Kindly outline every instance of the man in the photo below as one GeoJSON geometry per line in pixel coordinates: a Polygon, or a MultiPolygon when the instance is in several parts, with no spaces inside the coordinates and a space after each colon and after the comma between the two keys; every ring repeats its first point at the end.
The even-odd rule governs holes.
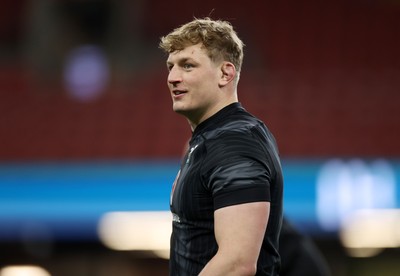
{"type": "Polygon", "coordinates": [[[264,124],[245,110],[238,101],[237,88],[243,57],[243,44],[229,22],[206,18],[194,20],[176,29],[166,36],[161,38],[160,47],[168,54],[167,65],[169,72],[167,80],[173,103],[173,110],[186,117],[193,132],[186,155],[183,160],[172,189],[170,207],[173,214],[173,230],[171,238],[170,267],[170,275],[224,275],[278,275],[280,264],[280,257],[278,251],[278,241],[282,220],[282,173],[275,140],[264,124]]]}

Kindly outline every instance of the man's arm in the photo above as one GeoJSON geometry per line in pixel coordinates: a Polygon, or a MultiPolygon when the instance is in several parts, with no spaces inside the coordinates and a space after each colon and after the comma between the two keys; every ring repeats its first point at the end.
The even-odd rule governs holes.
{"type": "Polygon", "coordinates": [[[219,248],[216,254],[208,263],[199,275],[204,276],[210,275],[214,276],[221,275],[227,276],[228,275],[255,275],[256,271],[257,262],[268,221],[270,209],[270,202],[253,202],[225,207],[216,210],[214,214],[215,232],[215,236],[219,248]]]}

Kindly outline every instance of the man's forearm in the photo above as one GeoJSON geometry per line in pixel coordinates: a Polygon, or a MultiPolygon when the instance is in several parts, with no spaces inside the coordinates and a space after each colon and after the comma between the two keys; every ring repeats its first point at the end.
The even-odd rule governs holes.
{"type": "Polygon", "coordinates": [[[207,264],[198,276],[251,276],[255,275],[256,271],[256,266],[254,265],[248,264],[238,258],[239,259],[230,258],[217,253],[207,264]]]}

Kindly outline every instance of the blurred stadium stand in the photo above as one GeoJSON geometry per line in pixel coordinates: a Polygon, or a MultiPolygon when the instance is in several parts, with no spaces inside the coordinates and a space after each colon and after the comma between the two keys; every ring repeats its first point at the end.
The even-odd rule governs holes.
{"type": "MultiPolygon", "coordinates": [[[[283,156],[400,156],[399,101],[400,67],[399,5],[392,1],[349,1],[329,2],[311,1],[307,4],[301,4],[295,1],[277,2],[268,1],[264,4],[257,0],[254,5],[249,5],[242,14],[242,4],[234,2],[229,8],[215,6],[212,16],[230,19],[247,44],[244,68],[239,90],[240,99],[249,110],[265,120],[276,136],[283,156]],[[262,12],[260,16],[251,15],[262,12]]],[[[82,103],[70,97],[63,87],[61,75],[56,75],[51,79],[35,67],[27,65],[23,57],[16,55],[14,60],[6,60],[0,65],[1,121],[0,135],[3,146],[1,160],[27,159],[176,157],[181,155],[181,145],[190,135],[182,119],[171,112],[169,95],[165,83],[164,56],[157,52],[158,38],[174,27],[190,19],[192,15],[201,16],[210,14],[213,1],[204,1],[202,7],[193,10],[192,5],[179,3],[179,13],[187,16],[177,16],[172,12],[166,12],[170,3],[162,1],[149,1],[143,4],[143,35],[150,57],[144,59],[144,65],[122,72],[129,77],[122,86],[115,76],[122,68],[113,69],[111,80],[104,93],[92,101],[82,103]],[[44,84],[33,78],[38,74],[43,74],[44,84]]],[[[20,29],[21,21],[17,19],[25,5],[9,4],[9,10],[3,9],[3,13],[13,13],[12,19],[2,26],[2,40],[10,44],[22,41],[24,36],[29,36],[29,26],[19,31],[19,36],[15,38],[15,30],[20,29]]],[[[58,56],[46,56],[42,60],[53,59],[63,60],[58,56]]],[[[56,64],[56,70],[61,70],[63,64],[56,64]]]]}

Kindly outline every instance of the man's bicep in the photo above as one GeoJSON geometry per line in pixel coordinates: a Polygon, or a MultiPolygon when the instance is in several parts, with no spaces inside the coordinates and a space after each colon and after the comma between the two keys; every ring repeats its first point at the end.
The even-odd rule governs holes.
{"type": "Polygon", "coordinates": [[[268,221],[270,209],[270,203],[265,201],[261,202],[256,202],[240,204],[217,209],[214,214],[215,230],[215,234],[220,253],[228,254],[233,258],[245,258],[249,261],[253,262],[257,261],[260,250],[265,233],[268,221]]]}

